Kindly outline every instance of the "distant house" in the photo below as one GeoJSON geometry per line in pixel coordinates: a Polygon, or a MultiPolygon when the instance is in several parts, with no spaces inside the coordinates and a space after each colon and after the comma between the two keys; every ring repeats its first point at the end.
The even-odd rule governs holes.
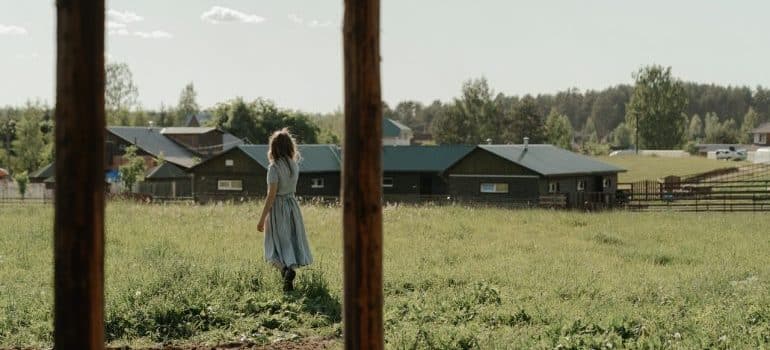
{"type": "MultiPolygon", "coordinates": [[[[207,202],[213,200],[236,200],[250,198],[258,198],[264,196],[267,190],[266,175],[269,164],[267,155],[268,145],[240,145],[228,151],[218,155],[191,168],[189,172],[193,174],[193,185],[194,197],[201,202],[207,202]]],[[[300,196],[319,197],[338,196],[340,188],[340,151],[335,145],[300,145],[299,150],[301,158],[299,163],[300,171],[296,194],[300,196]]]]}
{"type": "Polygon", "coordinates": [[[453,164],[473,150],[474,146],[462,145],[414,146],[383,146],[382,160],[383,172],[383,193],[386,200],[390,198],[397,199],[409,199],[403,195],[431,196],[436,195],[444,195],[448,193],[447,180],[441,175],[453,164]]]}
{"type": "Polygon", "coordinates": [[[10,179],[10,174],[8,170],[1,168],[0,169],[0,182],[9,181],[10,179]]]}
{"type": "Polygon", "coordinates": [[[44,166],[29,175],[29,181],[32,183],[43,183],[49,178],[54,177],[54,162],[44,166]]]}
{"type": "Polygon", "coordinates": [[[596,203],[610,205],[614,202],[618,176],[624,169],[602,162],[590,157],[574,153],[551,145],[535,144],[531,145],[480,145],[448,168],[445,175],[448,179],[449,194],[458,199],[483,200],[503,202],[520,202],[533,204],[542,203],[546,199],[551,202],[573,207],[596,203]]]}
{"type": "Polygon", "coordinates": [[[753,130],[752,131],[754,144],[760,146],[770,146],[770,121],[762,124],[753,130]]]}
{"type": "Polygon", "coordinates": [[[395,120],[387,118],[383,118],[382,125],[382,129],[383,145],[410,145],[413,137],[413,132],[409,127],[395,120]]]}
{"type": "MultiPolygon", "coordinates": [[[[140,190],[155,196],[166,197],[186,197],[192,194],[192,182],[186,170],[203,160],[236,147],[243,142],[235,136],[215,128],[205,127],[184,127],[176,128],[111,126],[106,128],[105,147],[105,176],[108,182],[117,182],[119,167],[125,163],[124,157],[126,148],[133,145],[137,148],[137,154],[145,159],[146,180],[153,185],[138,184],[140,190]],[[161,159],[165,161],[162,165],[157,162],[161,159]]],[[[41,168],[30,176],[31,182],[54,183],[54,168],[52,163],[41,168]]]]}

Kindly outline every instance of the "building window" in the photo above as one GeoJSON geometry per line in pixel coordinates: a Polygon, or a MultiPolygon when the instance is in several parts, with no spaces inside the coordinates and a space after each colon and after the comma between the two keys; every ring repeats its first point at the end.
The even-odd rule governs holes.
{"type": "Polygon", "coordinates": [[[228,167],[232,167],[234,165],[234,161],[231,159],[226,159],[225,162],[225,166],[228,167]]]}
{"type": "Polygon", "coordinates": [[[612,183],[611,179],[609,178],[604,178],[603,181],[603,188],[605,189],[609,189],[611,187],[612,183]]]}
{"type": "Polygon", "coordinates": [[[480,192],[483,193],[507,193],[509,192],[509,188],[507,183],[481,183],[480,188],[480,192]]]}
{"type": "Polygon", "coordinates": [[[577,191],[585,191],[585,187],[586,183],[585,180],[578,180],[577,183],[577,191]]]}
{"type": "Polygon", "coordinates": [[[551,193],[556,193],[560,192],[560,185],[558,181],[550,181],[548,185],[548,192],[551,193]]]}
{"type": "Polygon", "coordinates": [[[311,179],[311,188],[318,189],[323,188],[325,187],[325,183],[324,178],[315,178],[311,179]]]}
{"type": "Polygon", "coordinates": [[[391,177],[384,177],[382,183],[383,187],[388,188],[392,188],[394,184],[393,178],[391,177]]]}
{"type": "Polygon", "coordinates": [[[242,180],[219,180],[218,183],[218,190],[229,191],[242,191],[242,180]]]}

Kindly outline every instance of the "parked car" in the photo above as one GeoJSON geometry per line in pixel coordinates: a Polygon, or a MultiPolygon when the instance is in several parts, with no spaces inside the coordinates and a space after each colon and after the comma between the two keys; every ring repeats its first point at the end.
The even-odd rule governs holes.
{"type": "Polygon", "coordinates": [[[741,161],[747,159],[747,151],[744,149],[737,149],[731,146],[730,148],[716,150],[715,155],[716,153],[716,159],[721,160],[730,160],[741,161]]]}

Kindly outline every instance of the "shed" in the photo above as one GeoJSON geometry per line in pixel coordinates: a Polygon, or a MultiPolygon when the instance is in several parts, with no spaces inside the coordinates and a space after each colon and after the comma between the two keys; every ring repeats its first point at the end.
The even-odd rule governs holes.
{"type": "Polygon", "coordinates": [[[29,179],[31,183],[44,183],[46,179],[47,179],[55,175],[54,174],[55,168],[54,163],[50,163],[42,167],[29,175],[29,179]]]}
{"type": "Polygon", "coordinates": [[[145,176],[145,181],[139,184],[139,192],[153,195],[155,197],[169,198],[188,197],[192,197],[192,176],[178,166],[168,162],[163,163],[149,170],[145,176]]]}

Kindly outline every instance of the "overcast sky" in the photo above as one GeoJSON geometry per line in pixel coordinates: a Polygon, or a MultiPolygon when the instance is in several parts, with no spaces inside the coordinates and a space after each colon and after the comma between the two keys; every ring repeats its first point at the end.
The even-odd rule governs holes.
{"type": "MultiPolygon", "coordinates": [[[[485,76],[496,91],[511,94],[554,92],[570,87],[595,90],[621,83],[631,83],[631,73],[644,64],[656,63],[673,67],[674,74],[686,80],[729,85],[770,86],[770,0],[719,0],[537,0],[382,0],[383,97],[391,104],[408,98],[426,102],[436,99],[448,100],[458,95],[461,83],[468,78],[485,76]]],[[[199,94],[199,101],[204,107],[237,96],[271,98],[281,106],[315,112],[329,112],[342,105],[342,75],[341,38],[342,0],[109,0],[107,51],[109,60],[129,63],[144,107],[155,109],[162,102],[175,105],[182,87],[192,80],[199,94]]],[[[55,16],[53,0],[0,0],[0,105],[19,104],[33,97],[53,103],[55,16]]]]}

